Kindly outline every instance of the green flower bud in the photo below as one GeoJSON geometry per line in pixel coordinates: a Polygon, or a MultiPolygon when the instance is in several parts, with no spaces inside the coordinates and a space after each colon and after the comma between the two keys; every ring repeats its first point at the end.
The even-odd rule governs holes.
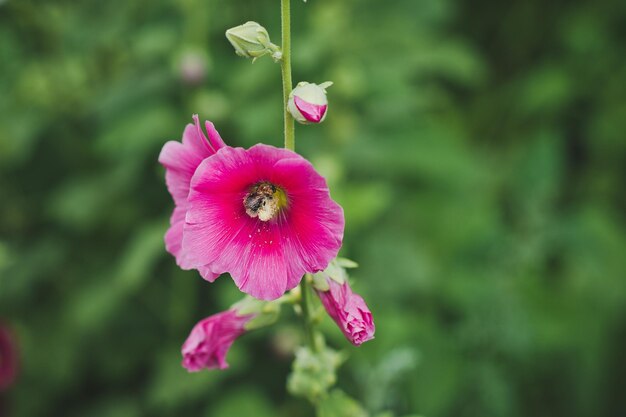
{"type": "Polygon", "coordinates": [[[233,46],[237,55],[255,60],[265,55],[269,54],[275,61],[279,61],[283,57],[279,47],[271,43],[267,30],[257,22],[250,21],[239,26],[226,30],[226,37],[233,46]]]}
{"type": "Polygon", "coordinates": [[[336,370],[346,358],[343,355],[326,347],[319,352],[312,352],[309,348],[301,347],[296,352],[296,356],[292,366],[292,371],[288,379],[287,387],[289,392],[294,395],[307,398],[314,402],[326,394],[329,388],[335,384],[336,380],[336,370]]]}

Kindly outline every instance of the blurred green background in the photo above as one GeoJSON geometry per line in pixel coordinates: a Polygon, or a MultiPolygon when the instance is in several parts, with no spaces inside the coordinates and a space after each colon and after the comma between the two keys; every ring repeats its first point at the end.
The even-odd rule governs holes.
{"type": "MultiPolygon", "coordinates": [[[[361,263],[353,274],[354,288],[366,298],[377,323],[376,340],[353,349],[329,320],[323,323],[331,344],[352,354],[340,375],[340,387],[365,403],[369,411],[433,417],[531,417],[625,416],[624,379],[626,372],[626,236],[624,232],[626,160],[626,1],[368,0],[293,0],[294,81],[333,82],[328,119],[319,127],[297,127],[297,148],[328,178],[334,198],[345,207],[347,226],[343,255],[361,263]]],[[[229,145],[246,147],[260,141],[282,146],[280,70],[269,58],[254,63],[237,57],[223,35],[226,29],[252,19],[261,22],[279,44],[279,0],[182,0],[176,1],[0,0],[0,319],[12,325],[21,349],[21,372],[16,384],[2,395],[3,416],[215,416],[312,416],[310,405],[285,393],[291,348],[299,336],[299,324],[287,310],[280,325],[246,335],[232,346],[229,371],[188,374],[180,365],[180,347],[195,321],[225,308],[240,296],[228,276],[208,285],[193,271],[179,271],[161,241],[173,206],[156,157],[166,140],[179,139],[193,112],[213,121],[229,145]]]]}

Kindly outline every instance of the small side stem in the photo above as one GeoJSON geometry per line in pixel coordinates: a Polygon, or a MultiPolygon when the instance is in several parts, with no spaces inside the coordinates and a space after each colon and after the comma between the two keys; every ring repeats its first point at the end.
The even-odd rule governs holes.
{"type": "Polygon", "coordinates": [[[284,145],[286,149],[295,150],[295,131],[294,120],[289,112],[287,107],[290,94],[292,90],[291,57],[291,41],[290,18],[290,0],[281,0],[281,22],[282,50],[281,69],[283,92],[284,128],[284,145]]]}

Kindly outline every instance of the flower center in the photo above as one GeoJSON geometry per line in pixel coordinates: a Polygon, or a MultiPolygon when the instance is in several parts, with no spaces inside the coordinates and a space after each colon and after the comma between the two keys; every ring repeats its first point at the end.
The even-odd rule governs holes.
{"type": "Polygon", "coordinates": [[[248,215],[253,218],[257,218],[262,221],[266,222],[276,217],[280,210],[287,206],[287,198],[285,192],[280,188],[268,182],[261,182],[250,187],[249,191],[245,196],[243,200],[243,204],[248,215]]]}

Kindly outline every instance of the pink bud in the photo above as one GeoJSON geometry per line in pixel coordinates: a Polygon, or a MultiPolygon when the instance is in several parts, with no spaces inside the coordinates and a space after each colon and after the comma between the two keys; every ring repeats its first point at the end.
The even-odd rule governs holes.
{"type": "Polygon", "coordinates": [[[358,346],[367,341],[374,338],[375,327],[371,312],[360,295],[354,294],[347,281],[341,284],[328,277],[329,291],[317,291],[317,292],[327,312],[336,323],[349,341],[355,345],[358,346]]]}
{"type": "Polygon", "coordinates": [[[293,90],[290,95],[288,103],[288,110],[297,121],[304,124],[313,123],[320,123],[325,119],[328,106],[326,94],[326,89],[332,85],[332,82],[326,82],[319,85],[306,82],[300,82],[293,90]]]}
{"type": "Polygon", "coordinates": [[[182,347],[183,360],[182,364],[188,371],[193,372],[199,371],[203,369],[224,369],[228,367],[225,357],[230,347],[235,340],[246,331],[244,327],[246,323],[252,319],[255,315],[238,315],[237,310],[228,310],[214,315],[213,315],[202,320],[195,325],[182,347]]]}

